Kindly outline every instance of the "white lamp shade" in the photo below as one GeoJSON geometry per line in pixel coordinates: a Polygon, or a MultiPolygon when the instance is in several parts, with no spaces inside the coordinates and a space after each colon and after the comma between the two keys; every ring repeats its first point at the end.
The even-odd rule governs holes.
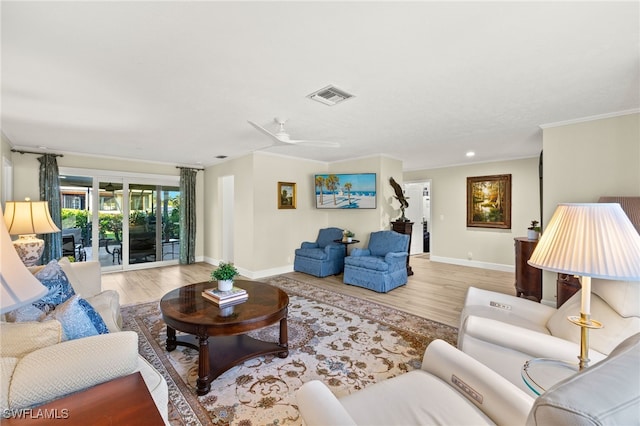
{"type": "Polygon", "coordinates": [[[47,294],[48,289],[38,281],[30,271],[25,266],[14,248],[10,237],[4,222],[0,221],[0,255],[0,283],[1,287],[0,298],[0,315],[35,301],[47,294]]]}
{"type": "Polygon", "coordinates": [[[532,266],[542,269],[560,273],[606,279],[640,281],[640,236],[618,203],[586,203],[584,204],[559,204],[548,225],[545,229],[528,263],[532,266]]]}
{"type": "Polygon", "coordinates": [[[8,201],[6,204],[4,219],[8,233],[12,235],[35,234],[45,234],[49,233],[60,232],[60,230],[53,221],[49,212],[47,201],[8,201]]]}

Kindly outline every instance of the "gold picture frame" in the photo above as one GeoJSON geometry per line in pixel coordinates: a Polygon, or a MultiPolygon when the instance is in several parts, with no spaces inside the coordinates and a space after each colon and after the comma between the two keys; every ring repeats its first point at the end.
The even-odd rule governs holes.
{"type": "Polygon", "coordinates": [[[290,182],[278,182],[278,209],[296,209],[296,200],[297,198],[296,183],[290,182]]]}
{"type": "Polygon", "coordinates": [[[511,174],[504,174],[502,175],[497,175],[474,177],[467,177],[467,227],[479,227],[490,228],[511,229],[511,174]]]}

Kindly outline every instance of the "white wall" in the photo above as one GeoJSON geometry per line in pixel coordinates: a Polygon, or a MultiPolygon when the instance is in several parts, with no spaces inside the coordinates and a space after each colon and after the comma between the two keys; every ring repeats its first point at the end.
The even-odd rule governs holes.
{"type": "Polygon", "coordinates": [[[514,238],[525,236],[531,220],[539,220],[539,196],[538,157],[525,159],[408,172],[404,172],[404,181],[411,182],[431,180],[431,196],[430,251],[432,260],[463,265],[510,271],[515,269],[514,238]],[[466,177],[495,175],[497,174],[512,174],[512,212],[511,229],[471,228],[466,227],[466,177]]]}

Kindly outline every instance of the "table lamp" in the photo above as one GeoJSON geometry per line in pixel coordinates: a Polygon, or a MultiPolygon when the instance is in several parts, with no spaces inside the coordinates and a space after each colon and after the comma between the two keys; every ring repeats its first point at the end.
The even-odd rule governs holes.
{"type": "Polygon", "coordinates": [[[4,314],[41,298],[48,293],[48,289],[38,281],[35,277],[25,266],[18,255],[12,244],[11,238],[3,221],[0,220],[0,282],[1,286],[0,297],[0,314],[4,314]]]}
{"type": "Polygon", "coordinates": [[[569,316],[568,320],[581,327],[581,339],[579,361],[580,371],[589,365],[588,353],[589,347],[588,332],[589,328],[601,328],[603,324],[590,318],[591,278],[618,280],[640,281],[640,236],[618,203],[585,203],[583,204],[559,204],[528,262],[532,266],[549,271],[579,276],[582,287],[580,316],[569,316]]]}
{"type": "Polygon", "coordinates": [[[40,201],[32,202],[27,198],[24,202],[14,201],[10,201],[6,202],[4,218],[8,233],[12,235],[19,235],[19,238],[13,242],[15,250],[26,266],[33,266],[37,264],[41,256],[44,249],[44,240],[37,238],[35,234],[42,234],[60,232],[60,230],[53,221],[50,215],[48,205],[46,201],[40,201]]]}

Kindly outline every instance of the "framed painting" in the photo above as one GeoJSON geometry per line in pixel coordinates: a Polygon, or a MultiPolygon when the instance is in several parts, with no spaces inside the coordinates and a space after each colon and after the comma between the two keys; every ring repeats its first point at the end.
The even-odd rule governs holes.
{"type": "Polygon", "coordinates": [[[376,173],[352,173],[350,174],[316,174],[314,177],[316,208],[321,209],[375,209],[377,201],[376,184],[376,173]]]}
{"type": "Polygon", "coordinates": [[[467,178],[467,227],[477,227],[511,229],[511,174],[504,174],[502,175],[496,175],[467,178]]]}
{"type": "Polygon", "coordinates": [[[296,191],[296,183],[286,182],[278,182],[278,209],[296,209],[296,200],[297,196],[296,191]]]}

